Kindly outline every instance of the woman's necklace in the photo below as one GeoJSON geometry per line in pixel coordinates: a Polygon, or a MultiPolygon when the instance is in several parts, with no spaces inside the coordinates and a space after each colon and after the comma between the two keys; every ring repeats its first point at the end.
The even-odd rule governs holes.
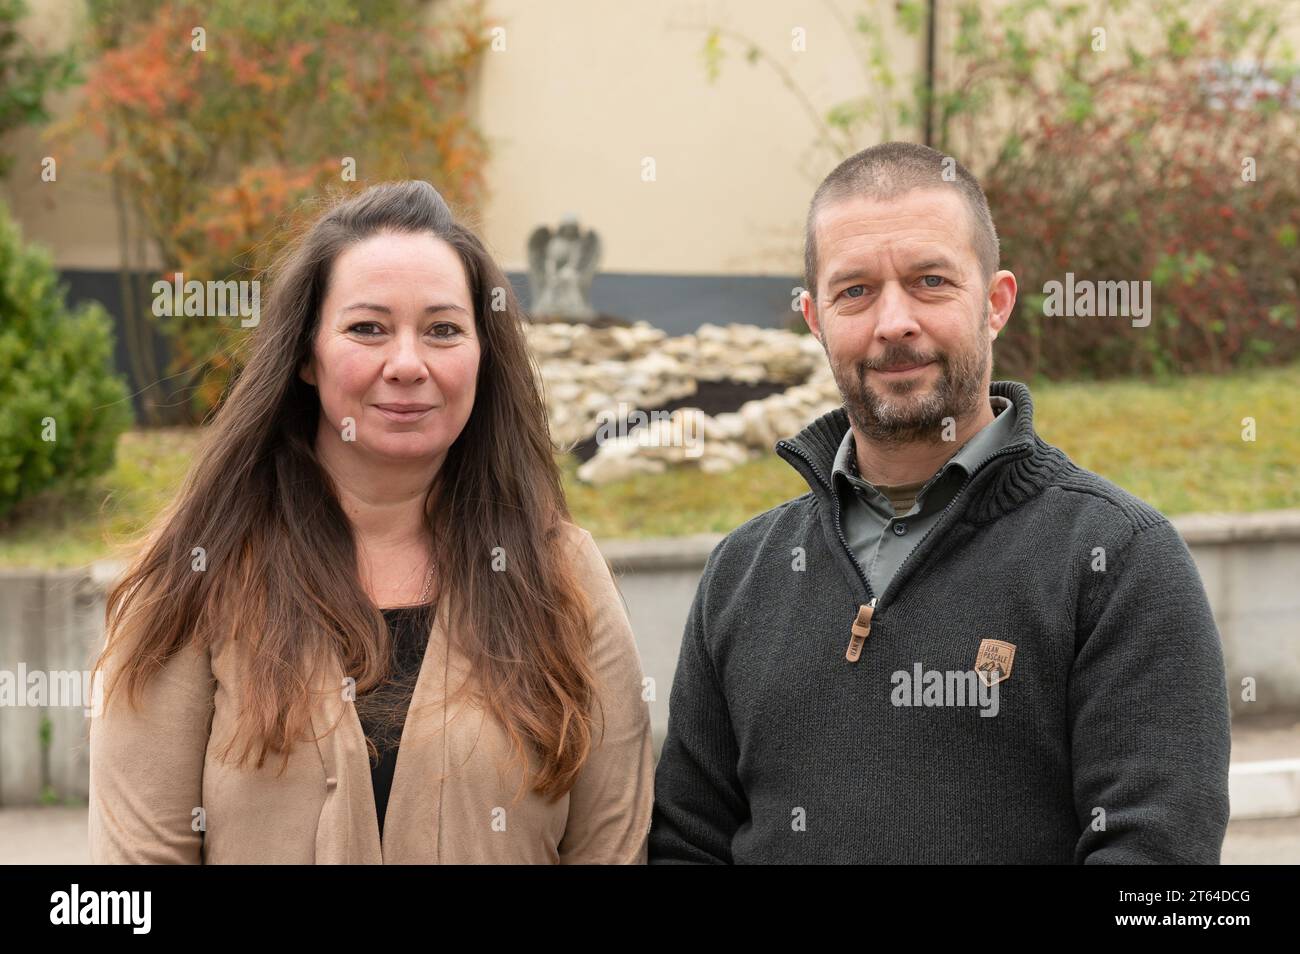
{"type": "Polygon", "coordinates": [[[435,564],[431,561],[429,569],[426,578],[425,584],[417,603],[422,604],[426,602],[430,594],[434,575],[435,564]]]}

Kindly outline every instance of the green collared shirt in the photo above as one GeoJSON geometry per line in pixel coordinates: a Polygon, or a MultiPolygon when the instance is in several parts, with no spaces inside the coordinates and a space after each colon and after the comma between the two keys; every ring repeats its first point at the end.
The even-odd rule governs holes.
{"type": "Polygon", "coordinates": [[[919,490],[912,508],[904,514],[896,514],[888,495],[858,475],[853,429],[847,430],[835,458],[831,481],[840,504],[841,526],[850,549],[866,573],[874,595],[878,597],[884,593],[892,577],[912,550],[925,536],[965,482],[987,458],[1009,443],[1015,430],[1016,408],[1008,399],[993,395],[989,399],[995,418],[966,442],[919,490]]]}

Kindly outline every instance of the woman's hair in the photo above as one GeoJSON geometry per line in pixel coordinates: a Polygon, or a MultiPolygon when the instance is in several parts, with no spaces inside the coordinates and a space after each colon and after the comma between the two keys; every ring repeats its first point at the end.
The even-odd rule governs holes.
{"type": "Polygon", "coordinates": [[[503,272],[429,183],[410,181],[378,185],[336,202],[272,264],[268,299],[246,363],[216,412],[180,492],[152,524],[135,559],[107,597],[107,643],[94,668],[120,648],[129,701],[137,705],[146,682],[191,639],[213,652],[228,638],[248,651],[237,728],[222,754],[262,766],[270,752],[287,756],[294,741],[310,737],[310,691],[323,654],[335,653],[345,673],[355,677],[358,697],[385,682],[390,670],[390,638],[382,615],[360,586],[353,531],[313,447],[321,411],[317,392],[297,374],[310,357],[333,264],[345,249],[375,234],[433,234],[457,251],[467,276],[481,352],[473,410],[428,489],[424,507],[440,582],[439,600],[449,600],[449,638],[469,662],[474,699],[506,730],[526,786],[552,799],[570,790],[593,744],[594,678],[589,663],[590,607],[565,548],[567,512],[537,375],[522,328],[523,313],[503,272]]]}

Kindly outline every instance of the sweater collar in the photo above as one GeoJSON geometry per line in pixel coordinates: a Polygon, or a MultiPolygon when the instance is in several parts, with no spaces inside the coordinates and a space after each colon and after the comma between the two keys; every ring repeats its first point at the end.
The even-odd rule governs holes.
{"type": "MultiPolygon", "coordinates": [[[[1033,426],[1033,403],[1028,386],[1014,381],[993,381],[990,386],[989,395],[1007,398],[1016,408],[1015,426],[1007,444],[995,456],[976,468],[970,479],[967,514],[973,520],[988,520],[1014,507],[1043,488],[1051,477],[1067,460],[1064,454],[1039,438],[1033,426]]],[[[837,453],[849,428],[847,412],[842,405],[811,422],[795,436],[776,442],[776,452],[804,476],[814,494],[825,501],[833,495],[831,478],[837,453]]]]}

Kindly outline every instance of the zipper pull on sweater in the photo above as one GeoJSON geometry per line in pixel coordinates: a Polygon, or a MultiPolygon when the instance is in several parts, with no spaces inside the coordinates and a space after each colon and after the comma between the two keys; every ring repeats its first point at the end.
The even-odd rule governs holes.
{"type": "Polygon", "coordinates": [[[869,635],[876,600],[874,597],[869,604],[861,605],[851,629],[852,634],[846,654],[846,659],[851,663],[856,663],[859,658],[864,644],[869,635]]]}

